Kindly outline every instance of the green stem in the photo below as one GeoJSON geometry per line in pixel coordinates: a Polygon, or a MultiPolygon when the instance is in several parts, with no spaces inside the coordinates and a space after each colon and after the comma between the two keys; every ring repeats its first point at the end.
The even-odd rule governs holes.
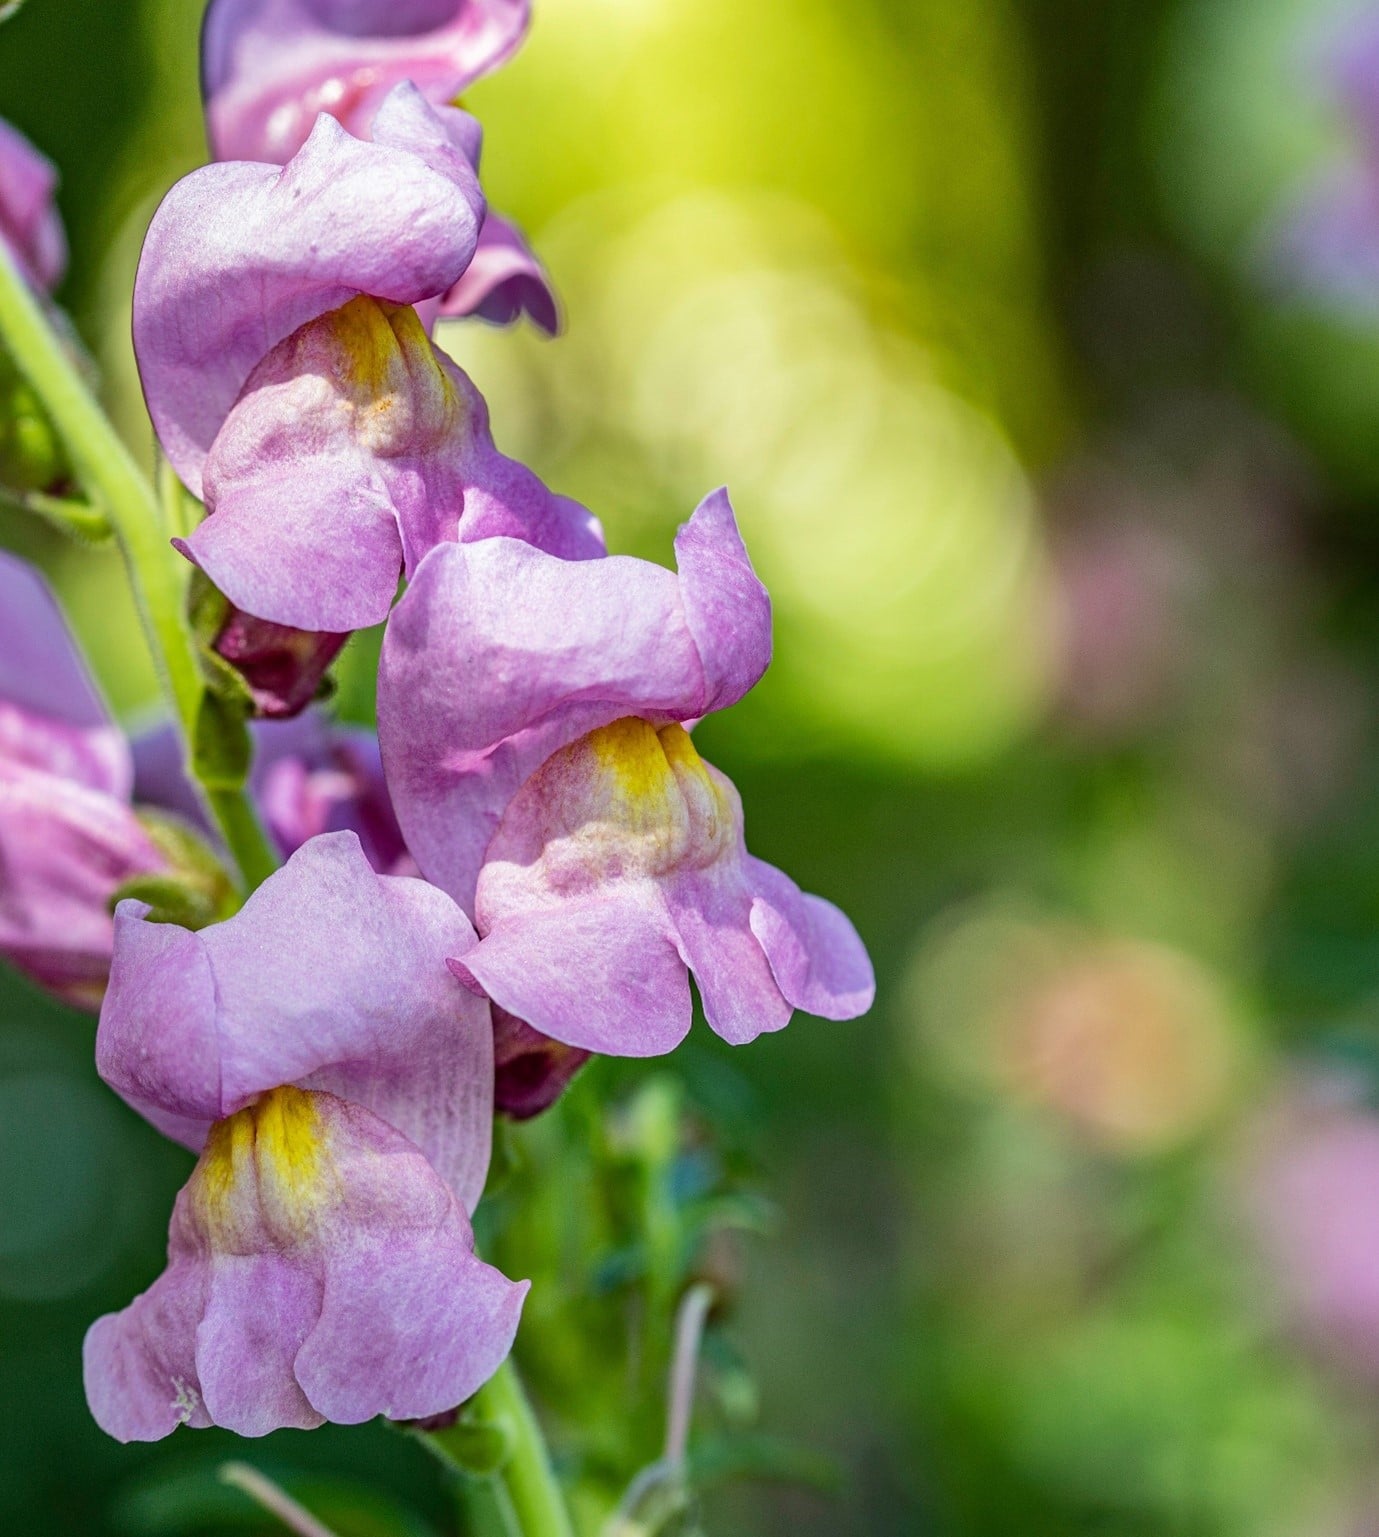
{"type": "MultiPolygon", "coordinates": [[[[471,1400],[471,1411],[478,1422],[502,1427],[508,1438],[509,1453],[501,1467],[489,1476],[495,1486],[495,1507],[516,1537],[575,1537],[561,1489],[553,1471],[542,1430],[510,1358],[471,1400]]],[[[444,1431],[435,1436],[444,1449],[444,1431]]]]}
{"type": "MultiPolygon", "coordinates": [[[[184,581],[179,561],[172,557],[157,497],[87,386],[12,258],[0,241],[0,333],[17,366],[40,399],[85,490],[103,509],[123,552],[138,610],[163,687],[186,745],[191,741],[205,686],[184,616],[184,581]]],[[[278,861],[243,789],[203,791],[208,806],[246,885],[252,889],[276,868],[278,861]]],[[[188,772],[195,777],[188,752],[188,772]]]]}

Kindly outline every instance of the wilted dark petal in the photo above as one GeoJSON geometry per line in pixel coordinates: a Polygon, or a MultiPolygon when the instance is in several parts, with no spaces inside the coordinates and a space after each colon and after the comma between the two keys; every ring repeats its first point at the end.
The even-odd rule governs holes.
{"type": "Polygon", "coordinates": [[[589,1052],[562,1044],[542,1034],[501,1008],[493,1007],[495,1055],[495,1109],[517,1120],[528,1119],[551,1107],[590,1057],[589,1052]]]}
{"type": "Polygon", "coordinates": [[[297,715],[315,699],[324,676],[349,638],[348,633],[327,633],[304,631],[263,620],[233,608],[214,643],[214,650],[244,678],[258,714],[269,719],[284,719],[297,715]]]}

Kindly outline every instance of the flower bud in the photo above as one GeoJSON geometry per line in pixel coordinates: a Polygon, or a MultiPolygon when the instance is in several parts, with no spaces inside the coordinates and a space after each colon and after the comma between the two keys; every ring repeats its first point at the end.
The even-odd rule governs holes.
{"type": "Polygon", "coordinates": [[[348,640],[348,634],[311,632],[275,624],[231,607],[213,643],[213,650],[242,677],[258,717],[282,719],[297,715],[319,696],[328,670],[348,640]]]}

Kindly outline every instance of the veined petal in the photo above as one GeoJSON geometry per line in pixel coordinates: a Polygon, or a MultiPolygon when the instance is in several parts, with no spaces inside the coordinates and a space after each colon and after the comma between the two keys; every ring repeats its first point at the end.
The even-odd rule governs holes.
{"type": "Polygon", "coordinates": [[[726,495],[718,492],[701,506],[677,538],[681,574],[624,556],[570,563],[506,539],[438,548],[423,562],[387,625],[379,681],[379,731],[390,791],[409,847],[427,877],[469,905],[487,845],[517,788],[551,755],[589,731],[631,714],[659,721],[689,721],[740,696],[765,667],[770,655],[770,603],[747,561],[726,495]]]}
{"type": "Polygon", "coordinates": [[[368,1110],[327,1093],[280,1087],[216,1124],[190,1181],[178,1198],[170,1231],[168,1271],[124,1312],[97,1321],[86,1338],[85,1371],[88,1399],[99,1424],[121,1441],[159,1439],[181,1423],[218,1424],[252,1437],[286,1426],[311,1427],[327,1419],[353,1424],[382,1413],[397,1418],[422,1418],[454,1408],[484,1383],[511,1348],[527,1286],[514,1284],[476,1258],[469,1221],[451,1190],[411,1142],[368,1110]]]}
{"type": "Polygon", "coordinates": [[[371,869],[353,832],[313,838],[258,890],[234,918],[192,934],[169,925],[149,925],[137,905],[120,908],[115,961],[97,1040],[97,1070],[134,1107],[193,1147],[201,1146],[210,1122],[231,1114],[280,1084],[325,1090],[365,1106],[415,1142],[470,1210],[482,1191],[489,1156],[493,1083],[493,1043],[488,1007],[449,975],[445,961],[473,946],[473,930],[455,903],[418,879],[379,876],[371,869]]]}
{"type": "Polygon", "coordinates": [[[402,84],[380,112],[373,143],[353,138],[331,117],[321,116],[300,151],[283,168],[235,162],[206,166],[183,178],[166,197],[150,225],[136,279],[133,326],[136,351],[149,409],[168,457],[189,487],[200,496],[205,457],[250,374],[271,350],[309,321],[362,294],[405,306],[447,293],[473,257],[485,209],[478,183],[460,146],[468,136],[463,113],[430,107],[411,86],[402,84]]]}
{"type": "Polygon", "coordinates": [[[796,1006],[839,1019],[860,1014],[872,1003],[871,967],[851,924],[831,905],[802,894],[785,876],[745,854],[740,801],[729,780],[701,760],[684,728],[627,718],[590,733],[551,757],[522,787],[506,810],[478,880],[476,909],[481,942],[451,968],[538,1032],[584,1050],[636,1057],[672,1050],[690,1027],[686,967],[697,982],[710,1027],[736,1045],[785,1026],[796,1006]]]}
{"type": "Polygon", "coordinates": [[[212,446],[203,477],[209,516],[181,546],[237,608],[266,620],[306,631],[340,632],[376,623],[387,615],[401,574],[411,575],[426,553],[445,541],[516,537],[570,559],[603,553],[597,525],[585,508],[552,493],[528,469],[500,454],[493,443],[486,404],[467,376],[431,344],[414,309],[361,298],[312,321],[277,346],[255,369],[212,446]]]}
{"type": "Polygon", "coordinates": [[[303,143],[319,112],[329,112],[356,133],[364,132],[380,99],[400,80],[412,80],[433,102],[451,102],[474,81],[504,62],[519,46],[530,20],[530,0],[212,0],[206,11],[202,48],[203,84],[210,137],[217,158],[282,162],[303,143]]]}
{"type": "Polygon", "coordinates": [[[490,211],[482,228],[475,256],[466,272],[444,298],[438,311],[442,316],[457,318],[472,315],[497,325],[513,324],[525,313],[544,332],[554,336],[561,327],[556,298],[547,273],[516,226],[490,211]]]}

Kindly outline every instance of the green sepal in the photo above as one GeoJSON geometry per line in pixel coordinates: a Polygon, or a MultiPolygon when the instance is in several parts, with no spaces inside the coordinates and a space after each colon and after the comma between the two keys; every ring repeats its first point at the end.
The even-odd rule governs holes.
{"type": "Polygon", "coordinates": [[[413,1426],[412,1431],[422,1444],[452,1472],[470,1478],[494,1478],[511,1462],[515,1443],[515,1429],[506,1421],[481,1418],[472,1405],[464,1408],[452,1425],[431,1429],[413,1426]]]}
{"type": "Polygon", "coordinates": [[[193,569],[188,587],[187,611],[201,673],[206,686],[198,706],[191,736],[192,769],[199,781],[208,788],[238,790],[246,784],[252,760],[252,744],[247,725],[253,714],[253,700],[241,675],[213,649],[229,613],[230,603],[200,571],[193,569]]]}
{"type": "Polygon", "coordinates": [[[72,470],[65,451],[36,393],[15,366],[7,353],[0,351],[0,485],[20,499],[34,492],[53,492],[72,485],[72,470]]]}
{"type": "Polygon", "coordinates": [[[38,516],[59,531],[87,545],[104,543],[113,537],[113,530],[104,512],[90,503],[74,498],[38,492],[22,492],[0,485],[0,507],[10,506],[19,512],[38,516]]]}
{"type": "Polygon", "coordinates": [[[136,814],[147,835],[167,860],[168,868],[161,872],[139,876],[123,884],[111,897],[111,909],[120,901],[131,897],[150,905],[149,921],[175,924],[195,931],[232,916],[239,906],[239,895],[223,866],[211,850],[184,824],[156,812],[141,810],[136,814]]]}
{"type": "Polygon", "coordinates": [[[248,727],[248,712],[243,698],[227,696],[209,687],[203,692],[197,708],[191,743],[192,772],[202,785],[215,790],[240,790],[247,781],[252,761],[253,746],[248,727]]]}

